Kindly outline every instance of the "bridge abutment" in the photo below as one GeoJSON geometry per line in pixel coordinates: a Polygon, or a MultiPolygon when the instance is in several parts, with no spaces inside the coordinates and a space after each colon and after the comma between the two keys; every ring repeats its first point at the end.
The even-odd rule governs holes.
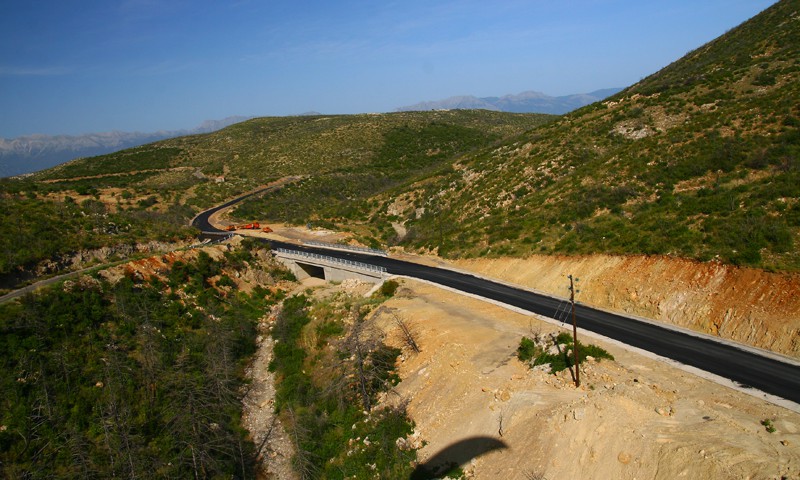
{"type": "Polygon", "coordinates": [[[299,280],[313,277],[323,279],[329,282],[340,282],[347,279],[355,279],[370,283],[382,283],[387,274],[385,268],[359,262],[348,261],[326,256],[291,250],[278,249],[273,252],[278,260],[288,267],[299,280]]]}

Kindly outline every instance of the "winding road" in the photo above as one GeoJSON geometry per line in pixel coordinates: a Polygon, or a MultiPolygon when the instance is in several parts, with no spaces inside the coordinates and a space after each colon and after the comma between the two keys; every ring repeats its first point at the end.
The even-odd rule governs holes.
{"type": "MultiPolygon", "coordinates": [[[[769,395],[788,400],[795,405],[783,405],[794,410],[800,410],[800,363],[787,359],[783,361],[777,356],[751,348],[718,341],[702,335],[689,333],[582,305],[577,311],[577,323],[580,328],[697,369],[728,379],[746,389],[754,388],[769,395]]],[[[274,248],[284,248],[316,253],[385,267],[388,273],[416,278],[489,299],[550,318],[556,318],[561,300],[463,273],[380,256],[320,248],[262,239],[274,248]]],[[[209,217],[214,213],[248,197],[279,188],[281,185],[273,185],[248,194],[201,213],[191,223],[210,237],[228,234],[210,224],[209,217]]]]}

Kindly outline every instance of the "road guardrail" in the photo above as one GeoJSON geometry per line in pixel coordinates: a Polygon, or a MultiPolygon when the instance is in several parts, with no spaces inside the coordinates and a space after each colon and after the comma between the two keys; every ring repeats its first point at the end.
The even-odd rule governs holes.
{"type": "Polygon", "coordinates": [[[344,265],[354,268],[383,274],[387,272],[386,268],[361,262],[354,261],[307,252],[279,248],[275,250],[281,254],[310,259],[324,261],[330,263],[344,265]]]}

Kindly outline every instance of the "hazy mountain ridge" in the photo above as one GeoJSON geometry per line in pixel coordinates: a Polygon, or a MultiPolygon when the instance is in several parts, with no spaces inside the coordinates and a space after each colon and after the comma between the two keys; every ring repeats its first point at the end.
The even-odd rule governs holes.
{"type": "Polygon", "coordinates": [[[117,131],[83,134],[85,135],[54,135],[34,134],[8,139],[0,138],[0,176],[4,177],[24,174],[52,167],[75,158],[96,156],[161,140],[186,135],[209,133],[250,118],[243,116],[233,116],[220,120],[207,120],[194,129],[185,130],[148,132],[125,132],[117,131]]]}
{"type": "Polygon", "coordinates": [[[398,108],[397,111],[417,111],[447,109],[481,109],[517,113],[543,113],[560,115],[604,99],[622,90],[618,88],[609,88],[583,94],[576,94],[554,97],[537,91],[527,91],[517,94],[511,94],[497,97],[454,96],[443,100],[427,101],[408,106],[398,108]]]}
{"type": "MultiPolygon", "coordinates": [[[[34,134],[8,139],[0,138],[0,177],[16,176],[49,168],[76,158],[98,156],[162,140],[193,134],[209,133],[251,118],[243,116],[232,116],[221,120],[207,120],[194,129],[170,131],[142,132],[126,132],[118,131],[91,133],[80,135],[54,135],[34,134]]],[[[543,113],[560,115],[601,100],[621,90],[616,87],[582,94],[553,97],[540,92],[530,91],[496,97],[455,96],[444,100],[423,102],[405,107],[399,107],[396,111],[416,111],[462,109],[478,109],[514,113],[543,113]]],[[[300,115],[321,115],[317,112],[308,112],[300,115]]]]}

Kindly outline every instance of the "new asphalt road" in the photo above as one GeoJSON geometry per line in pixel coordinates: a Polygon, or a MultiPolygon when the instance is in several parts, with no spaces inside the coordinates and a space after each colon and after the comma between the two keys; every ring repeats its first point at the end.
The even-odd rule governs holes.
{"type": "MultiPolygon", "coordinates": [[[[577,308],[577,323],[580,329],[585,329],[626,344],[729,379],[746,388],[753,388],[800,404],[800,366],[743,348],[634,319],[584,306],[577,308]]],[[[274,249],[279,247],[316,253],[385,267],[388,273],[422,279],[468,293],[500,302],[541,315],[554,318],[562,301],[467,274],[384,257],[279,242],[268,241],[274,249]]],[[[211,225],[208,220],[211,214],[246,197],[242,197],[202,213],[193,220],[193,225],[212,236],[226,234],[211,225]]],[[[255,195],[276,187],[270,187],[247,195],[255,195]]]]}

